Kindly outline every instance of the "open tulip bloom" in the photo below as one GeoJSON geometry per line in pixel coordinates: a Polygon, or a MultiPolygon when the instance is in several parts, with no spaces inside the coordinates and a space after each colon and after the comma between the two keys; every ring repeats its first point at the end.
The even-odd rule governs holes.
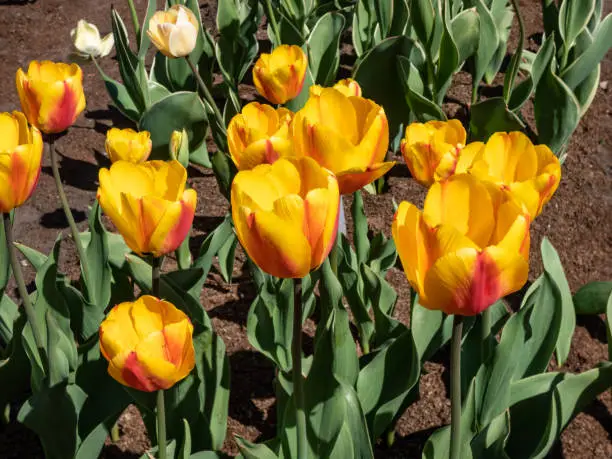
{"type": "Polygon", "coordinates": [[[73,124],[78,116],[84,109],[86,103],[82,85],[83,77],[81,68],[76,64],[55,63],[48,61],[31,61],[26,74],[22,69],[17,70],[16,83],[22,108],[29,122],[43,132],[47,134],[59,133],[64,131],[73,124]]]}
{"type": "Polygon", "coordinates": [[[389,131],[388,122],[383,108],[369,99],[353,96],[347,96],[342,92],[333,88],[324,88],[311,92],[311,96],[303,108],[295,114],[292,124],[292,139],[297,155],[311,157],[324,167],[332,171],[337,176],[341,194],[347,194],[355,192],[382,176],[394,166],[395,162],[384,162],[389,142],[389,131]]]}
{"type": "Polygon", "coordinates": [[[159,257],[177,249],[189,232],[193,221],[197,198],[197,192],[192,189],[185,190],[187,170],[176,160],[168,162],[160,161],[151,161],[141,164],[135,164],[125,161],[119,161],[113,164],[110,169],[101,169],[99,175],[100,186],[97,194],[101,207],[113,222],[131,250],[140,255],[149,254],[159,257]]]}
{"type": "Polygon", "coordinates": [[[452,176],[448,181],[435,183],[428,192],[422,213],[412,203],[402,202],[397,210],[392,227],[393,237],[407,278],[413,288],[418,292],[420,304],[430,309],[441,310],[446,313],[467,316],[476,315],[490,306],[500,298],[521,288],[527,280],[529,266],[528,259],[530,238],[529,231],[530,219],[509,195],[466,174],[452,176]]]}
{"type": "Polygon", "coordinates": [[[272,165],[260,165],[249,171],[242,171],[237,174],[232,184],[231,199],[232,215],[238,238],[250,258],[264,271],[274,276],[284,278],[302,278],[321,265],[328,255],[336,239],[340,198],[337,180],[331,172],[321,167],[312,158],[281,158],[272,165]]]}
{"type": "Polygon", "coordinates": [[[20,206],[30,197],[36,186],[40,174],[43,149],[43,143],[40,131],[34,127],[29,127],[25,115],[20,112],[15,111],[11,113],[0,113],[0,213],[8,213],[13,209],[20,206]]]}

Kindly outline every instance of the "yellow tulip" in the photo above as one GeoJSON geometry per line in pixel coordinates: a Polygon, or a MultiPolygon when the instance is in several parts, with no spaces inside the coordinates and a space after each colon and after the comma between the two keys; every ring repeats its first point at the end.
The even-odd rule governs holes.
{"type": "Polygon", "coordinates": [[[228,142],[230,154],[232,159],[239,170],[247,170],[264,163],[271,164],[279,158],[293,155],[293,149],[289,137],[289,126],[293,116],[292,112],[284,108],[275,109],[271,106],[253,102],[246,105],[240,114],[235,115],[230,122],[228,128],[228,142]]]}
{"type": "Polygon", "coordinates": [[[559,160],[546,145],[534,145],[528,137],[520,132],[513,132],[509,133],[499,132],[491,136],[486,144],[478,142],[469,145],[470,153],[463,153],[458,169],[466,170],[481,180],[490,182],[509,192],[515,200],[521,203],[532,218],[537,217],[542,211],[544,205],[549,201],[559,185],[561,174],[561,168],[559,160]]]}
{"type": "Polygon", "coordinates": [[[25,115],[17,110],[12,113],[0,113],[0,213],[6,213],[21,205],[28,199],[35,189],[40,173],[43,148],[43,143],[40,131],[35,127],[29,127],[25,115]]]}
{"type": "Polygon", "coordinates": [[[55,63],[48,61],[32,61],[28,68],[27,75],[20,67],[16,75],[16,84],[22,108],[30,124],[47,134],[63,132],[74,123],[79,114],[84,110],[86,104],[83,89],[83,77],[81,68],[76,64],[55,63]]]}
{"type": "Polygon", "coordinates": [[[309,158],[281,158],[272,165],[264,164],[237,174],[232,184],[231,199],[232,215],[238,238],[250,258],[264,271],[274,276],[284,278],[301,278],[320,266],[328,255],[336,239],[340,198],[337,181],[334,175],[309,158]]]}
{"type": "Polygon", "coordinates": [[[196,207],[197,193],[192,189],[185,190],[187,171],[178,161],[151,161],[141,164],[135,164],[125,161],[117,161],[108,169],[102,168],[99,173],[100,186],[97,195],[101,207],[113,222],[131,250],[141,255],[150,253],[157,257],[175,251],[187,236],[192,224],[196,207]]]}
{"type": "MultiPolygon", "coordinates": [[[[348,97],[353,96],[358,97],[362,97],[362,91],[360,86],[357,81],[350,78],[346,78],[348,79],[343,79],[334,84],[333,89],[340,91],[344,95],[348,97]]],[[[312,85],[309,90],[311,95],[319,96],[323,88],[322,86],[318,85],[312,85]]]]}
{"type": "Polygon", "coordinates": [[[435,181],[444,180],[453,174],[457,166],[458,159],[466,142],[466,132],[459,120],[451,120],[447,122],[439,121],[430,121],[426,123],[412,123],[406,129],[405,137],[401,142],[401,150],[406,163],[415,180],[425,186],[431,186],[435,181]]]}
{"type": "Polygon", "coordinates": [[[133,302],[121,303],[113,308],[100,326],[99,334],[101,354],[109,361],[108,374],[122,384],[146,392],[168,389],[188,375],[195,366],[195,353],[192,339],[193,325],[185,314],[170,303],[151,296],[144,296],[133,302]]]}
{"type": "Polygon", "coordinates": [[[177,4],[165,11],[158,11],[150,18],[147,33],[152,42],[159,51],[166,56],[172,58],[184,57],[190,54],[195,47],[197,40],[199,24],[197,18],[191,10],[183,5],[177,4]]]}
{"type": "Polygon", "coordinates": [[[308,64],[306,55],[300,47],[295,45],[281,45],[273,50],[271,54],[262,53],[254,66],[253,73],[253,80],[258,92],[270,102],[276,104],[282,104],[296,97],[301,92],[305,77],[308,64]]]}
{"type": "Polygon", "coordinates": [[[372,101],[361,97],[348,97],[338,90],[331,88],[322,88],[319,94],[313,93],[303,108],[295,114],[292,124],[292,139],[297,155],[312,157],[322,166],[330,170],[337,176],[341,193],[347,194],[358,190],[382,176],[394,166],[395,162],[384,162],[389,142],[389,131],[388,122],[383,108],[372,101]]]}
{"type": "Polygon", "coordinates": [[[132,129],[123,129],[111,128],[106,135],[105,149],[112,163],[122,160],[134,163],[141,163],[147,160],[151,152],[152,144],[150,137],[150,133],[146,131],[137,132],[132,129]]]}
{"type": "Polygon", "coordinates": [[[403,201],[397,209],[392,228],[393,237],[408,281],[418,293],[420,303],[427,308],[467,316],[478,314],[502,297],[518,290],[525,284],[528,275],[529,233],[530,219],[509,195],[467,174],[459,174],[443,182],[436,182],[427,193],[423,213],[410,203],[403,201]]]}

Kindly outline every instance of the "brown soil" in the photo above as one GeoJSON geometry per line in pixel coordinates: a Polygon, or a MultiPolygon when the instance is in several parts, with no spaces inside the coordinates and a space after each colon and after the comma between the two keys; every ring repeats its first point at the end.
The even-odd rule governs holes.
{"type": "MultiPolygon", "coordinates": [[[[602,87],[571,141],[560,187],[553,200],[533,225],[532,279],[542,271],[538,245],[545,234],[559,251],[572,291],[589,281],[612,279],[612,195],[612,90],[602,87]]],[[[233,437],[237,434],[252,440],[266,439],[273,435],[273,366],[249,345],[246,336],[246,316],[254,291],[248,277],[241,269],[243,258],[238,259],[233,285],[226,285],[218,274],[211,273],[203,293],[203,304],[212,318],[216,330],[226,343],[232,369],[229,425],[225,451],[234,455],[237,451],[233,437]]],[[[81,17],[97,24],[103,34],[110,32],[110,2],[53,0],[30,1],[0,1],[0,112],[20,109],[14,83],[15,71],[34,59],[68,60],[71,47],[69,32],[81,17]]],[[[86,208],[94,201],[97,184],[97,159],[102,155],[105,131],[111,126],[127,124],[120,116],[108,107],[109,99],[94,66],[86,63],[83,67],[87,109],[72,129],[57,144],[61,157],[61,170],[78,225],[84,230],[86,208]]],[[[377,458],[418,458],[428,434],[449,421],[450,406],[447,397],[447,360],[444,352],[426,364],[420,387],[421,399],[409,408],[397,425],[397,438],[393,448],[377,447],[377,458]]],[[[609,391],[602,395],[570,424],[551,457],[582,458],[612,458],[612,397],[609,391]]],[[[60,208],[47,157],[37,191],[28,204],[17,211],[16,238],[47,254],[60,230],[67,236],[67,224],[60,208]]],[[[597,317],[579,318],[569,359],[564,369],[572,372],[585,371],[608,356],[603,318],[597,317]]],[[[192,238],[194,247],[219,223],[227,210],[227,204],[218,191],[211,171],[193,169],[190,181],[200,195],[192,238]]],[[[108,444],[102,456],[108,458],[137,458],[148,447],[148,440],[137,410],[131,406],[120,419],[120,442],[108,444]]],[[[0,458],[35,458],[43,456],[36,438],[30,431],[14,423],[0,426],[0,458]]],[[[390,191],[395,199],[422,203],[425,190],[410,179],[405,165],[399,164],[390,175],[390,191]]],[[[388,232],[393,212],[391,195],[365,196],[366,210],[372,229],[388,232]]],[[[520,0],[531,47],[541,23],[539,1],[520,0]]],[[[388,276],[401,297],[397,313],[403,321],[407,318],[408,285],[402,273],[393,268],[388,276]]],[[[470,77],[459,74],[451,94],[457,100],[468,101],[470,77]]],[[[62,253],[62,268],[71,275],[75,275],[75,251],[68,241],[62,253]]],[[[217,5],[202,1],[203,21],[213,30],[217,5]]],[[[109,75],[119,79],[117,62],[106,57],[100,64],[109,75]]],[[[612,57],[609,53],[602,66],[601,81],[612,81],[612,57]]],[[[117,2],[116,7],[129,24],[126,2],[117,2]]],[[[459,105],[448,104],[447,109],[451,114],[464,109],[459,105]]],[[[141,15],[146,2],[139,0],[135,2],[141,15]]],[[[344,50],[350,53],[351,45],[344,45],[344,50]]],[[[533,119],[528,108],[524,116],[533,119]]]]}

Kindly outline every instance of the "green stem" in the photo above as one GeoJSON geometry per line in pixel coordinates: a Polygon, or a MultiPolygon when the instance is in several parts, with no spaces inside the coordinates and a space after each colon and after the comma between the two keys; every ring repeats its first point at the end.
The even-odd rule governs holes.
{"type": "Polygon", "coordinates": [[[63,186],[58,166],[57,154],[55,148],[55,140],[53,136],[49,136],[48,139],[52,171],[55,180],[56,186],[65,215],[68,222],[81,264],[84,281],[88,291],[91,285],[90,283],[91,277],[88,262],[85,251],[80,239],[79,232],[68,202],[63,186]]]}
{"type": "Polygon", "coordinates": [[[138,18],[135,6],[133,0],[128,0],[128,3],[130,11],[131,18],[137,42],[138,47],[140,47],[141,35],[140,27],[138,18]]]}
{"type": "Polygon", "coordinates": [[[276,42],[276,46],[280,46],[281,42],[280,30],[270,0],[265,0],[266,14],[270,23],[276,42]]]}
{"type": "Polygon", "coordinates": [[[157,393],[157,426],[158,430],[157,434],[158,440],[158,449],[159,453],[158,455],[159,459],[167,459],[166,432],[165,403],[164,402],[164,390],[158,390],[157,393]]]}
{"type": "Polygon", "coordinates": [[[483,363],[488,359],[488,343],[489,337],[491,330],[491,315],[490,308],[486,308],[482,313],[481,318],[481,348],[483,363]]]}
{"type": "Polygon", "coordinates": [[[451,389],[451,429],[450,452],[450,459],[460,459],[461,455],[461,345],[463,322],[463,316],[458,315],[454,315],[453,322],[450,363],[451,371],[451,389]]]}
{"type": "Polygon", "coordinates": [[[294,400],[296,411],[297,443],[298,454],[296,459],[307,459],[306,418],[304,408],[303,378],[302,373],[302,309],[301,286],[301,279],[296,279],[294,284],[294,306],[293,329],[292,351],[293,371],[293,380],[294,400]]]}
{"type": "Polygon", "coordinates": [[[28,293],[19,261],[17,257],[16,249],[14,245],[14,238],[12,229],[12,225],[10,217],[10,213],[3,213],[3,221],[8,252],[13,273],[26,315],[32,331],[36,346],[40,354],[41,362],[45,361],[45,351],[44,341],[37,321],[35,312],[28,293]]]}
{"type": "Polygon", "coordinates": [[[519,39],[516,52],[516,65],[511,66],[507,85],[504,85],[503,95],[505,103],[509,103],[514,85],[515,78],[519,68],[523,50],[525,32],[523,19],[517,1],[515,0],[511,0],[514,9],[518,20],[519,30],[519,39]]]}
{"type": "Polygon", "coordinates": [[[152,264],[152,293],[156,298],[160,298],[160,286],[161,266],[163,261],[163,257],[154,257],[152,264]]]}
{"type": "Polygon", "coordinates": [[[185,59],[191,69],[192,72],[207,103],[210,105],[214,115],[217,120],[218,125],[225,131],[225,126],[223,117],[216,104],[207,86],[204,82],[192,61],[189,56],[185,56],[185,59]]]}

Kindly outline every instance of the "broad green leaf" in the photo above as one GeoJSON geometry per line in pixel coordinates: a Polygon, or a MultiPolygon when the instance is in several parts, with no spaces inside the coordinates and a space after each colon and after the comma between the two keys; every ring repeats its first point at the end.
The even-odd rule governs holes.
{"type": "Polygon", "coordinates": [[[237,169],[235,165],[228,155],[218,150],[213,153],[211,160],[212,162],[212,168],[214,172],[221,194],[226,197],[226,199],[230,200],[231,190],[231,186],[233,179],[237,172],[237,169]]]}
{"type": "Polygon", "coordinates": [[[474,54],[479,47],[480,27],[480,18],[475,9],[467,9],[452,19],[451,26],[452,35],[455,40],[459,54],[459,62],[463,62],[474,54]]]}
{"type": "MultiPolygon", "coordinates": [[[[449,11],[448,0],[444,0],[443,30],[440,46],[438,65],[435,81],[435,100],[440,106],[452,81],[452,77],[459,69],[460,65],[458,49],[451,31],[450,13],[449,11]]],[[[481,31],[482,29],[482,19],[481,21],[481,31]]]]}
{"type": "Polygon", "coordinates": [[[308,39],[309,61],[309,67],[314,77],[315,83],[325,86],[331,86],[335,80],[340,60],[339,42],[341,34],[344,28],[345,22],[344,16],[339,13],[333,12],[329,12],[322,16],[317,22],[313,28],[308,39]]]}
{"type": "Polygon", "coordinates": [[[100,67],[98,63],[94,60],[96,66],[104,83],[113,105],[125,116],[133,122],[139,122],[141,111],[145,107],[138,108],[135,103],[126,86],[108,76],[100,67]]]}
{"type": "Polygon", "coordinates": [[[378,0],[374,2],[376,9],[377,22],[380,28],[381,38],[388,38],[394,14],[393,0],[378,0]]]}
{"type": "Polygon", "coordinates": [[[579,3],[574,0],[563,0],[559,10],[559,22],[558,29],[567,51],[573,46],[577,37],[587,25],[594,11],[595,5],[595,0],[581,0],[579,3]]]}
{"type": "Polygon", "coordinates": [[[238,243],[238,239],[234,231],[232,232],[227,240],[218,251],[218,258],[220,270],[223,278],[226,282],[231,284],[233,268],[235,263],[235,250],[238,243]]]}
{"type": "MultiPolygon", "coordinates": [[[[29,387],[30,383],[31,364],[25,351],[23,342],[21,336],[26,320],[25,312],[21,314],[14,323],[13,328],[15,339],[8,341],[6,347],[0,360],[0,406],[5,406],[23,394],[23,387],[29,387]]],[[[0,302],[0,309],[4,309],[7,304],[8,297],[4,296],[0,302]]]]}
{"type": "Polygon", "coordinates": [[[398,56],[398,70],[404,82],[404,92],[407,103],[411,112],[419,121],[424,122],[432,120],[446,120],[446,116],[440,107],[434,102],[423,95],[427,89],[424,84],[417,68],[405,56],[398,56]]]}
{"type": "Polygon", "coordinates": [[[277,455],[264,444],[255,444],[239,436],[235,436],[236,442],[244,459],[278,459],[277,455]]]}
{"type": "Polygon", "coordinates": [[[146,33],[149,27],[149,21],[156,11],[158,2],[155,0],[148,0],[144,18],[141,27],[141,36],[139,37],[140,43],[139,41],[138,58],[140,59],[144,59],[151,44],[151,40],[147,33],[146,33]]]}
{"type": "Polygon", "coordinates": [[[482,79],[498,47],[499,41],[499,36],[494,19],[489,10],[483,3],[482,0],[475,0],[476,9],[480,20],[478,48],[475,57],[475,63],[473,77],[473,90],[475,91],[478,85],[482,79]]]}
{"type": "Polygon", "coordinates": [[[444,315],[441,311],[428,309],[420,305],[418,301],[417,295],[412,303],[410,321],[410,327],[416,351],[420,362],[424,362],[428,358],[440,348],[442,344],[442,334],[441,330],[444,320],[444,315]]]}
{"type": "Polygon", "coordinates": [[[4,295],[0,290],[0,340],[6,344],[10,343],[13,337],[13,333],[15,322],[19,316],[19,308],[8,295],[4,295]]]}
{"type": "Polygon", "coordinates": [[[436,20],[436,11],[435,11],[431,0],[411,0],[410,8],[412,25],[419,40],[424,46],[428,46],[434,30],[434,23],[436,20]]]}
{"type": "Polygon", "coordinates": [[[576,314],[585,314],[589,315],[596,314],[602,314],[606,312],[607,301],[612,291],[612,281],[593,281],[583,286],[574,294],[573,299],[576,314]]]}
{"type": "Polygon", "coordinates": [[[226,215],[221,224],[208,235],[200,247],[199,253],[193,265],[203,270],[203,281],[207,278],[209,272],[212,266],[214,258],[219,252],[228,239],[232,239],[234,232],[232,219],[230,214],[226,215]]]}
{"type": "Polygon", "coordinates": [[[507,412],[501,414],[497,417],[481,431],[475,436],[471,443],[471,447],[472,453],[475,458],[492,458],[507,459],[508,457],[504,451],[505,444],[510,432],[510,420],[507,412]]]}
{"type": "Polygon", "coordinates": [[[496,132],[501,132],[520,131],[524,128],[523,124],[517,116],[507,106],[503,98],[499,97],[494,97],[477,103],[471,106],[470,129],[470,141],[481,141],[486,142],[490,136],[496,132]]]}
{"type": "Polygon", "coordinates": [[[599,88],[601,69],[601,65],[600,63],[590,75],[574,89],[574,94],[580,107],[580,117],[584,116],[595,97],[599,88]]]}
{"type": "Polygon", "coordinates": [[[353,195],[353,202],[351,206],[354,229],[354,240],[358,262],[364,263],[367,259],[370,246],[368,236],[368,223],[365,214],[361,192],[358,190],[353,195]]]}

